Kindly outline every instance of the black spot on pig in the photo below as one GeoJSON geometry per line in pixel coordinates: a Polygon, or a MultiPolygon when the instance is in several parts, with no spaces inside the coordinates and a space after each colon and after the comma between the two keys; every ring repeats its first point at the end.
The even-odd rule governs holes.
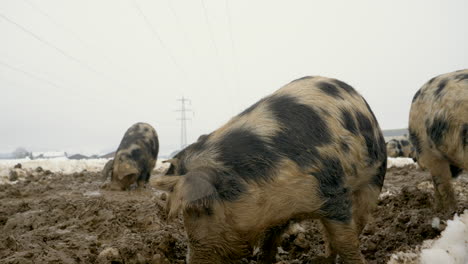
{"type": "Polygon", "coordinates": [[[464,74],[460,74],[456,76],[455,77],[455,78],[457,81],[468,80],[468,74],[466,73],[464,74]]]}
{"type": "Polygon", "coordinates": [[[452,177],[452,178],[456,178],[463,170],[463,169],[453,165],[450,165],[450,169],[452,177]]]}
{"type": "Polygon", "coordinates": [[[435,144],[436,145],[440,145],[442,142],[444,135],[449,127],[449,125],[446,120],[443,119],[439,117],[435,117],[432,123],[432,125],[428,126],[428,120],[426,123],[427,129],[427,133],[431,139],[435,144]]]}
{"type": "Polygon", "coordinates": [[[373,184],[377,186],[381,189],[383,185],[387,167],[387,159],[384,159],[380,166],[378,167],[377,172],[372,179],[373,184]]]}
{"type": "Polygon", "coordinates": [[[316,147],[327,144],[331,142],[331,136],[327,124],[321,117],[314,108],[298,103],[296,98],[288,96],[282,96],[278,97],[272,97],[270,101],[270,107],[276,119],[284,129],[273,138],[273,146],[283,155],[289,158],[302,167],[315,163],[319,157],[316,147]]]}
{"type": "Polygon", "coordinates": [[[159,142],[157,140],[151,139],[150,138],[149,143],[151,151],[151,154],[154,156],[152,157],[156,157],[159,151],[159,142]]]}
{"type": "Polygon", "coordinates": [[[202,135],[201,134],[197,140],[198,141],[203,141],[204,142],[208,139],[209,135],[205,134],[202,135]]]}
{"type": "Polygon", "coordinates": [[[399,140],[395,140],[395,142],[397,146],[398,152],[398,156],[404,156],[402,149],[402,147],[399,140]]]}
{"type": "Polygon", "coordinates": [[[461,132],[461,140],[462,146],[466,147],[467,145],[468,147],[468,123],[464,124],[462,129],[461,132]]]}
{"type": "Polygon", "coordinates": [[[374,163],[378,161],[379,161],[381,155],[380,152],[381,152],[380,148],[381,148],[377,142],[373,134],[373,127],[371,122],[364,114],[360,112],[356,112],[356,117],[358,124],[359,130],[362,136],[364,137],[368,153],[369,161],[370,164],[374,163]]]}
{"type": "Polygon", "coordinates": [[[354,88],[346,83],[336,79],[333,79],[334,82],[341,88],[347,92],[352,95],[357,94],[357,93],[354,88]]]}
{"type": "Polygon", "coordinates": [[[227,173],[221,173],[214,174],[213,180],[213,184],[218,194],[219,198],[225,201],[235,201],[245,192],[247,188],[245,184],[239,180],[238,176],[227,173]]]}
{"type": "Polygon", "coordinates": [[[412,100],[412,103],[414,103],[420,95],[421,93],[421,89],[419,89],[415,94],[412,100]]]}
{"type": "Polygon", "coordinates": [[[417,135],[414,131],[410,130],[409,131],[409,137],[411,142],[415,148],[417,154],[420,154],[422,152],[422,148],[421,143],[418,136],[417,135]]]}
{"type": "Polygon", "coordinates": [[[316,177],[319,183],[319,187],[321,195],[326,202],[324,204],[321,209],[328,219],[344,222],[349,222],[351,219],[351,201],[349,191],[345,188],[343,183],[344,173],[342,166],[339,160],[335,158],[325,159],[322,160],[322,170],[311,174],[316,177]]]}
{"type": "Polygon", "coordinates": [[[377,142],[378,146],[379,156],[382,160],[386,160],[387,157],[386,148],[385,140],[382,134],[380,133],[379,133],[377,142]]]}
{"type": "Polygon", "coordinates": [[[130,147],[130,146],[141,139],[141,134],[135,133],[131,133],[133,134],[127,133],[129,134],[125,134],[124,138],[123,138],[118,150],[122,149],[126,149],[130,147]]]}
{"type": "Polygon", "coordinates": [[[194,152],[203,151],[201,150],[205,149],[205,145],[209,137],[209,135],[201,135],[196,142],[192,144],[192,148],[194,152]]]}
{"type": "Polygon", "coordinates": [[[131,151],[131,158],[136,161],[139,161],[140,160],[142,156],[142,152],[141,149],[135,149],[131,151]]]}
{"type": "Polygon", "coordinates": [[[336,86],[327,82],[320,82],[316,84],[317,87],[325,93],[335,98],[342,98],[339,91],[336,86]]]}
{"type": "Polygon", "coordinates": [[[373,121],[377,124],[377,120],[376,117],[373,112],[366,100],[363,98],[362,98],[368,110],[372,116],[373,117],[373,121]]]}
{"type": "Polygon", "coordinates": [[[448,80],[446,79],[442,80],[439,84],[438,87],[434,93],[434,95],[436,98],[440,98],[441,97],[441,93],[445,88],[447,84],[448,80]]]}
{"type": "Polygon", "coordinates": [[[353,117],[351,113],[349,111],[343,110],[341,112],[342,116],[342,120],[344,124],[344,128],[345,128],[349,131],[355,135],[359,134],[358,133],[357,127],[353,117]]]}
{"type": "Polygon", "coordinates": [[[219,142],[220,160],[235,174],[247,181],[264,181],[269,180],[271,176],[270,171],[279,159],[279,157],[274,150],[273,152],[265,141],[257,135],[247,130],[241,129],[236,129],[227,133],[219,142]]]}
{"type": "Polygon", "coordinates": [[[403,139],[403,140],[400,141],[402,146],[404,147],[409,145],[409,141],[403,139]]]}

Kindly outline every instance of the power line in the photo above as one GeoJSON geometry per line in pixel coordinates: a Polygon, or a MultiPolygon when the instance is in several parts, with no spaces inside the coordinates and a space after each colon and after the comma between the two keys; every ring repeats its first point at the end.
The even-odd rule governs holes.
{"type": "MultiPolygon", "coordinates": [[[[204,0],[201,0],[205,18],[210,35],[215,52],[216,60],[219,67],[217,67],[219,71],[219,75],[224,86],[232,92],[234,90],[228,88],[228,82],[226,81],[226,77],[223,67],[223,63],[221,59],[219,51],[215,41],[213,31],[208,17],[208,13],[205,5],[204,0]]],[[[234,112],[232,100],[227,95],[228,99],[228,103],[230,101],[231,111],[234,112]]]]}
{"type": "Polygon", "coordinates": [[[98,75],[102,75],[92,67],[88,65],[79,59],[69,54],[55,45],[36,34],[19,24],[5,16],[4,14],[0,13],[0,17],[2,18],[11,24],[13,24],[24,32],[28,34],[45,45],[50,47],[67,58],[86,68],[94,73],[98,75]]]}
{"type": "Polygon", "coordinates": [[[214,36],[212,28],[208,17],[208,13],[205,5],[204,0],[200,0],[203,8],[204,14],[208,29],[211,39],[215,52],[217,62],[219,65],[219,69],[221,77],[222,78],[224,83],[226,84],[223,68],[222,70],[222,61],[221,61],[218,48],[214,39],[214,36]]]}
{"type": "Polygon", "coordinates": [[[152,33],[154,37],[158,40],[163,49],[165,49],[172,62],[176,67],[182,74],[186,79],[188,78],[185,72],[173,55],[170,49],[168,48],[158,32],[155,27],[149,20],[145,14],[143,13],[136,0],[132,0],[133,3],[139,14],[143,19],[145,23],[152,33]]]}
{"type": "MultiPolygon", "coordinates": [[[[0,61],[0,65],[13,71],[15,71],[23,74],[33,79],[40,81],[60,90],[60,91],[70,93],[70,90],[68,90],[62,86],[54,82],[40,76],[17,67],[11,65],[2,61],[0,61]]],[[[75,95],[79,95],[83,96],[83,95],[87,98],[87,102],[90,103],[94,103],[97,101],[97,97],[92,94],[80,93],[78,89],[73,89],[71,92],[75,95]]],[[[77,87],[73,87],[71,88],[75,88],[77,87]]]]}
{"type": "Polygon", "coordinates": [[[2,61],[0,61],[0,65],[1,65],[13,71],[19,72],[32,78],[43,82],[49,84],[49,85],[59,89],[64,90],[64,88],[60,86],[55,83],[37,75],[26,71],[22,69],[16,67],[6,63],[2,61]]]}
{"type": "MultiPolygon", "coordinates": [[[[79,37],[77,33],[58,22],[56,19],[33,3],[32,1],[28,0],[23,0],[24,2],[41,14],[49,19],[55,26],[59,28],[63,31],[66,32],[81,43],[82,46],[88,49],[93,49],[93,47],[81,38],[79,37]]],[[[106,60],[108,64],[115,65],[119,66],[113,60],[103,53],[102,52],[98,52],[99,55],[106,60]]],[[[121,65],[118,67],[122,69],[121,65]]]]}
{"type": "Polygon", "coordinates": [[[238,66],[235,48],[233,34],[232,26],[232,22],[229,5],[229,0],[225,0],[226,11],[228,20],[228,26],[230,34],[231,48],[232,55],[234,63],[234,71],[236,88],[240,87],[239,86],[238,70],[238,66]]]}
{"type": "Polygon", "coordinates": [[[189,41],[189,38],[187,33],[185,29],[185,27],[183,27],[180,19],[175,9],[172,4],[172,1],[174,0],[167,0],[168,6],[176,20],[179,27],[184,36],[185,41],[189,44],[193,57],[195,57],[195,50],[191,44],[191,41],[189,41]]]}

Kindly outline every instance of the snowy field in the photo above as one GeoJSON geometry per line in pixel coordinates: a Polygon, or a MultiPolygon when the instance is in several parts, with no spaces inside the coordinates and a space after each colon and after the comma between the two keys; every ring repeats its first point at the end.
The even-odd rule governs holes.
{"type": "MultiPolygon", "coordinates": [[[[109,159],[90,159],[74,160],[66,158],[42,159],[36,159],[32,160],[28,158],[23,159],[18,159],[0,160],[0,184],[9,183],[9,175],[11,170],[15,165],[19,163],[22,165],[22,169],[26,171],[32,171],[39,167],[40,167],[44,170],[49,170],[54,173],[59,173],[68,174],[76,172],[80,172],[84,170],[91,172],[97,172],[101,171],[109,159]]],[[[162,162],[158,160],[156,167],[157,168],[164,166],[162,162]]]]}

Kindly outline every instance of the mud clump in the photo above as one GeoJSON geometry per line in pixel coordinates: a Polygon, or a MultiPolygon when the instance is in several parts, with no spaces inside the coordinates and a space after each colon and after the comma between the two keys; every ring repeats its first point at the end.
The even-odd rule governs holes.
{"type": "MultiPolygon", "coordinates": [[[[101,190],[100,173],[84,171],[79,173],[66,174],[35,170],[22,177],[14,184],[0,185],[0,263],[151,263],[155,264],[184,263],[187,252],[187,243],[181,219],[167,222],[164,207],[167,196],[150,188],[140,190],[117,192],[101,190]]],[[[429,173],[410,166],[402,168],[390,169],[387,175],[378,206],[361,236],[361,250],[369,263],[386,263],[393,253],[413,249],[427,239],[436,238],[442,230],[432,226],[434,217],[439,217],[433,210],[433,191],[429,173]]],[[[318,263],[325,262],[325,242],[321,234],[321,224],[316,221],[306,221],[294,225],[285,233],[276,259],[277,263],[318,263]]],[[[458,199],[458,213],[468,208],[468,177],[465,173],[452,182],[458,199]]],[[[239,261],[241,263],[256,263],[257,255],[239,261]]]]}

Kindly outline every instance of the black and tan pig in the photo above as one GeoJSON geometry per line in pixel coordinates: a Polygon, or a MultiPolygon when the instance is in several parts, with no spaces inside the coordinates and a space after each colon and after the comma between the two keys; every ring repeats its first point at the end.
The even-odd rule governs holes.
{"type": "Polygon", "coordinates": [[[325,227],[328,240],[328,257],[334,259],[337,253],[347,263],[365,263],[359,249],[359,235],[366,222],[368,214],[377,201],[386,173],[386,156],[385,143],[376,119],[366,102],[351,86],[338,80],[322,77],[305,77],[290,83],[251,106],[218,129],[181,151],[171,162],[170,175],[157,178],[151,184],[157,188],[169,192],[167,206],[169,217],[173,217],[182,212],[189,243],[188,263],[234,263],[237,259],[251,254],[254,246],[260,246],[259,263],[274,263],[277,249],[281,235],[291,222],[314,218],[319,218],[325,227]]]}
{"type": "Polygon", "coordinates": [[[139,187],[143,187],[149,180],[152,171],[156,163],[159,147],[158,137],[156,131],[151,125],[144,123],[136,123],[127,130],[116,152],[114,159],[109,161],[104,167],[102,174],[105,179],[109,177],[112,179],[109,184],[103,186],[112,190],[127,190],[135,181],[139,187]]]}
{"type": "Polygon", "coordinates": [[[393,139],[389,140],[386,144],[387,156],[390,157],[404,157],[411,158],[414,160],[416,160],[415,154],[416,155],[414,146],[411,143],[408,139],[404,138],[401,139],[393,139]]]}
{"type": "Polygon", "coordinates": [[[456,206],[456,199],[451,184],[451,179],[455,177],[464,169],[468,169],[468,70],[461,70],[434,77],[422,86],[416,93],[412,102],[409,119],[410,140],[415,147],[419,164],[430,171],[435,189],[436,203],[437,209],[447,212],[452,212],[456,206]]]}

